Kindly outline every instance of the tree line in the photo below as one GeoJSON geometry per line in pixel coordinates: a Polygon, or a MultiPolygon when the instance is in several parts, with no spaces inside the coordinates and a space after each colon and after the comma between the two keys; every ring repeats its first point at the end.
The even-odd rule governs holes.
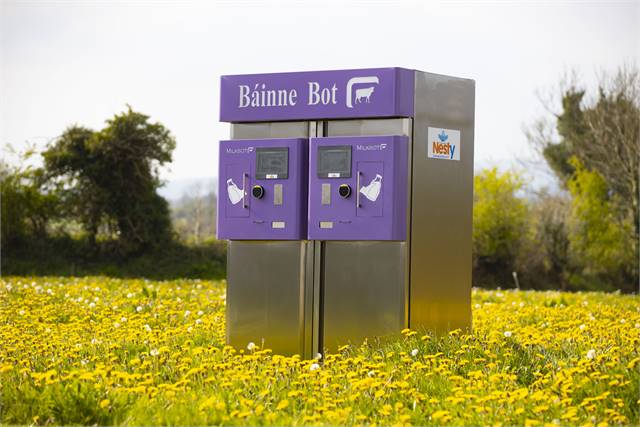
{"type": "Polygon", "coordinates": [[[612,75],[603,75],[594,94],[590,95],[574,78],[554,94],[560,97],[561,110],[554,112],[549,106],[550,114],[535,121],[526,132],[527,138],[552,171],[559,185],[559,191],[525,192],[526,187],[522,173],[512,171],[501,173],[494,169],[482,171],[475,177],[474,222],[474,282],[478,285],[517,282],[516,273],[526,287],[573,289],[618,289],[637,293],[639,281],[638,265],[639,219],[638,215],[640,142],[640,75],[636,67],[622,67],[612,75]]]}
{"type": "MultiPolygon", "coordinates": [[[[603,76],[593,95],[575,80],[556,92],[561,108],[535,121],[526,131],[527,138],[553,173],[558,185],[558,190],[531,191],[521,170],[502,171],[492,168],[478,171],[474,179],[473,243],[474,285],[489,287],[558,288],[571,290],[592,289],[638,291],[638,283],[640,112],[640,77],[636,67],[622,67],[615,74],[603,76]]],[[[109,253],[128,258],[163,249],[178,241],[196,246],[211,241],[215,232],[215,194],[203,195],[201,187],[185,197],[171,209],[167,201],[158,194],[160,168],[171,162],[176,140],[166,127],[127,107],[125,111],[106,121],[104,129],[94,130],[78,125],[72,125],[40,152],[25,152],[23,156],[42,155],[42,167],[0,163],[2,183],[1,239],[3,259],[16,248],[28,248],[20,253],[28,254],[30,245],[62,238],[83,243],[87,250],[100,254],[109,253]]]]}
{"type": "Polygon", "coordinates": [[[46,237],[50,225],[59,224],[58,232],[69,232],[77,224],[92,247],[96,247],[98,235],[116,243],[115,248],[124,253],[136,253],[169,241],[171,228],[168,202],[156,193],[161,183],[158,172],[161,166],[171,161],[176,140],[161,123],[149,123],[149,117],[128,107],[127,111],[110,118],[103,129],[96,131],[77,125],[71,126],[41,153],[44,165],[38,168],[11,167],[4,163],[2,170],[2,243],[5,248],[26,239],[46,237]]]}

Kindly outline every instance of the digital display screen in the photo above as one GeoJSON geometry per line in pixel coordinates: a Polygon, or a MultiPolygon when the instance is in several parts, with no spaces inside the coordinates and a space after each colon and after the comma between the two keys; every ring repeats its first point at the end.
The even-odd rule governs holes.
{"type": "Polygon", "coordinates": [[[279,147],[273,148],[269,148],[256,148],[256,179],[288,179],[288,147],[279,147]]]}
{"type": "Polygon", "coordinates": [[[352,147],[349,145],[344,145],[342,146],[319,146],[318,150],[317,169],[319,178],[351,178],[351,151],[352,147]]]}

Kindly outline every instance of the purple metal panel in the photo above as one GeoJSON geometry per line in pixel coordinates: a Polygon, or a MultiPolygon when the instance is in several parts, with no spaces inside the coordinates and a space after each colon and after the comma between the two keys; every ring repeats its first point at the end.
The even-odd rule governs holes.
{"type": "Polygon", "coordinates": [[[302,240],[306,238],[307,230],[307,180],[308,140],[289,138],[284,139],[234,140],[221,141],[219,155],[219,176],[217,230],[217,239],[250,240],[302,240]],[[276,148],[284,147],[288,148],[288,177],[284,179],[257,179],[256,174],[256,149],[263,147],[276,148]],[[255,198],[252,194],[252,187],[258,184],[264,188],[263,198],[255,198]],[[275,194],[275,185],[282,185],[282,204],[277,204],[275,194]]]}
{"type": "Polygon", "coordinates": [[[406,224],[408,164],[408,138],[404,136],[352,136],[340,137],[312,138],[310,144],[309,177],[309,208],[308,239],[315,240],[406,240],[407,229],[406,224]],[[351,146],[351,176],[347,178],[319,178],[317,173],[318,163],[318,148],[324,146],[351,146]],[[345,198],[340,196],[339,187],[344,184],[349,185],[352,189],[350,197],[345,198]],[[330,200],[325,196],[323,201],[323,185],[330,185],[330,200]]]}
{"type": "Polygon", "coordinates": [[[412,117],[414,110],[414,71],[400,68],[376,68],[368,69],[281,73],[221,76],[221,87],[220,121],[233,122],[243,122],[371,117],[412,117]]]}

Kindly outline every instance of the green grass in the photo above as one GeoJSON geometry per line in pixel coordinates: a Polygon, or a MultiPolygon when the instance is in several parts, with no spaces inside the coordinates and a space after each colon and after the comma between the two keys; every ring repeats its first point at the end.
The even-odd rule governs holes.
{"type": "Polygon", "coordinates": [[[521,291],[473,291],[473,335],[455,331],[440,337],[421,331],[398,331],[396,338],[382,343],[372,339],[365,345],[348,345],[317,360],[278,356],[265,349],[233,349],[224,345],[225,283],[196,280],[154,281],[97,277],[75,278],[43,278],[17,277],[0,280],[0,422],[9,424],[122,425],[456,425],[637,425],[640,388],[640,300],[637,296],[599,293],[573,293],[521,291]]]}

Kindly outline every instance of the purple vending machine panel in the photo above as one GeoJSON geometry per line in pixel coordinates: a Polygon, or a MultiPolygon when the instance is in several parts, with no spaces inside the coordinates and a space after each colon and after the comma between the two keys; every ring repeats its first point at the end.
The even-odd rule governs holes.
{"type": "Polygon", "coordinates": [[[406,240],[408,139],[403,136],[353,136],[341,137],[312,138],[310,143],[309,188],[309,217],[308,236],[310,240],[406,240]]]}
{"type": "Polygon", "coordinates": [[[287,138],[285,139],[230,140],[220,141],[219,162],[218,209],[217,235],[218,239],[240,240],[301,240],[306,238],[307,180],[307,139],[287,138]]]}

